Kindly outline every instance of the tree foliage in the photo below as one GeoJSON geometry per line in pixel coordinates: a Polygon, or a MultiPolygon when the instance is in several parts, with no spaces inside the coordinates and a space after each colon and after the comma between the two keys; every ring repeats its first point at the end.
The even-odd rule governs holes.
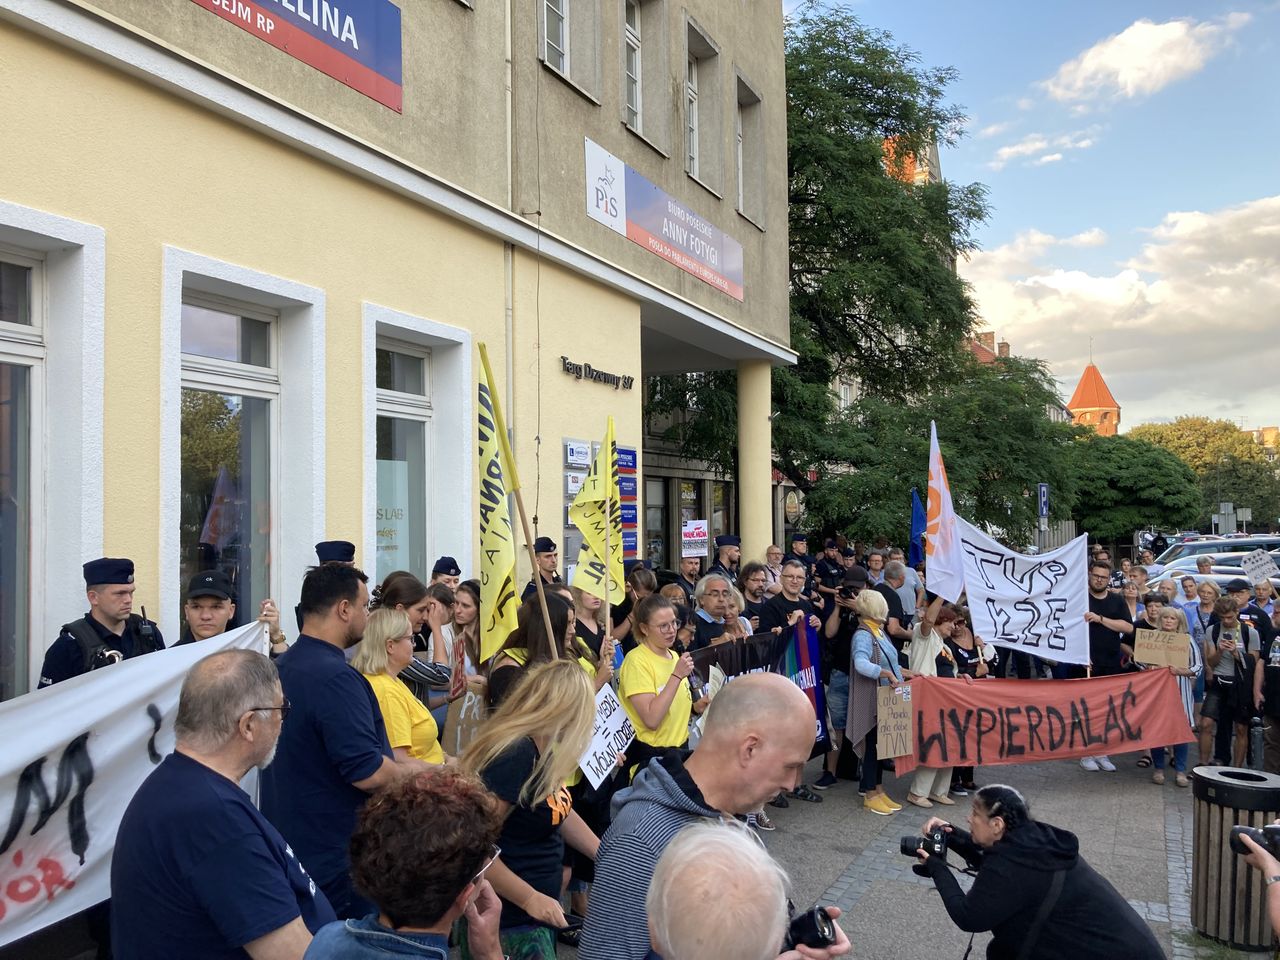
{"type": "Polygon", "coordinates": [[[1201,476],[1214,469],[1223,458],[1259,463],[1264,461],[1263,453],[1250,434],[1243,431],[1233,422],[1200,416],[1183,416],[1170,423],[1149,423],[1136,426],[1127,431],[1127,436],[1157,445],[1174,454],[1201,476]]]}
{"type": "Polygon", "coordinates": [[[935,422],[957,512],[972,523],[989,526],[1008,544],[1020,548],[1033,540],[1038,514],[1037,483],[1050,483],[1052,519],[1069,517],[1075,502],[1075,474],[1070,465],[1076,431],[1069,423],[1052,419],[1048,411],[1059,402],[1054,382],[1041,362],[1017,357],[985,365],[969,357],[958,360],[956,373],[906,403],[871,394],[859,398],[843,417],[854,442],[851,459],[861,464],[857,469],[836,474],[810,492],[805,501],[807,521],[814,526],[870,539],[883,535],[898,543],[907,542],[910,528],[910,487],[916,486],[924,500],[927,483],[930,420],[935,422]]]}
{"type": "Polygon", "coordinates": [[[1089,433],[1077,442],[1073,457],[1078,497],[1074,513],[1079,529],[1099,541],[1116,542],[1129,540],[1135,531],[1153,525],[1162,529],[1178,529],[1195,522],[1200,510],[1200,488],[1194,472],[1180,459],[1162,447],[1127,436],[1105,437],[1089,433]]]}

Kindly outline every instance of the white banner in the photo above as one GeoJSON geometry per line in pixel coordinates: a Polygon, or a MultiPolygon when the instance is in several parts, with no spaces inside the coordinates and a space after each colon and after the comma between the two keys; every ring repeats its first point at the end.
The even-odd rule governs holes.
{"type": "Polygon", "coordinates": [[[958,601],[965,588],[964,561],[959,543],[953,502],[945,467],[938,442],[936,425],[931,422],[929,473],[926,531],[926,573],[929,589],[951,603],[958,601]]]}
{"type": "Polygon", "coordinates": [[[110,891],[110,865],[117,831],[125,808],[144,779],[174,747],[173,727],[182,682],[191,666],[208,655],[231,647],[266,650],[265,626],[255,623],[210,639],[126,660],[0,704],[0,741],[5,745],[0,767],[0,824],[9,810],[6,832],[0,842],[0,945],[7,944],[107,899],[110,891]]]}
{"type": "Polygon", "coordinates": [[[1087,534],[1053,551],[1029,557],[1009,550],[960,517],[956,519],[964,563],[964,578],[974,633],[985,642],[1063,663],[1088,664],[1089,658],[1087,566],[1087,534]]]}
{"type": "Polygon", "coordinates": [[[625,752],[635,736],[635,730],[612,687],[606,683],[596,694],[596,715],[592,739],[580,762],[580,767],[594,788],[598,789],[605,779],[617,767],[617,755],[625,752]]]}
{"type": "Polygon", "coordinates": [[[1272,577],[1280,576],[1280,572],[1275,561],[1269,553],[1261,548],[1247,554],[1241,558],[1241,565],[1251,584],[1255,586],[1272,577]]]}

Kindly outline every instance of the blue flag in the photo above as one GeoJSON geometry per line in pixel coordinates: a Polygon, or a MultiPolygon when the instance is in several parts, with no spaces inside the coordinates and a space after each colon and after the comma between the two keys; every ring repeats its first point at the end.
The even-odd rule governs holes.
{"type": "Polygon", "coordinates": [[[916,489],[912,487],[911,494],[912,505],[911,514],[911,530],[908,554],[908,564],[913,568],[924,562],[923,539],[926,533],[927,522],[925,509],[921,502],[916,489]]]}

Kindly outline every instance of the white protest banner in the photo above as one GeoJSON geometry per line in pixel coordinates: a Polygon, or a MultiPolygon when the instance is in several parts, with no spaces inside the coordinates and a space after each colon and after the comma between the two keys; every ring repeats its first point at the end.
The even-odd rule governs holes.
{"type": "Polygon", "coordinates": [[[707,520],[690,520],[682,522],[681,541],[681,558],[694,557],[702,558],[707,556],[709,544],[709,532],[707,520]]]}
{"type": "Polygon", "coordinates": [[[0,741],[6,745],[0,765],[0,810],[9,810],[8,828],[0,842],[0,945],[12,942],[109,898],[111,857],[121,817],[140,784],[174,747],[173,726],[182,682],[189,668],[206,656],[232,647],[266,651],[266,628],[257,622],[220,636],[120,662],[0,704],[0,741]]]}
{"type": "Polygon", "coordinates": [[[616,767],[618,754],[624,752],[635,737],[635,729],[612,688],[607,684],[596,693],[596,715],[591,741],[580,762],[581,769],[585,773],[593,788],[598,788],[616,767]]]}
{"type": "Polygon", "coordinates": [[[1280,569],[1271,555],[1263,549],[1257,549],[1241,557],[1241,565],[1251,584],[1255,586],[1272,577],[1280,577],[1280,569]]]}
{"type": "Polygon", "coordinates": [[[952,497],[944,463],[938,442],[936,424],[931,422],[930,449],[926,520],[926,542],[925,547],[929,590],[951,602],[957,602],[965,588],[965,568],[960,546],[952,497]]]}
{"type": "Polygon", "coordinates": [[[1063,663],[1086,664],[1090,661],[1088,626],[1084,619],[1088,609],[1087,566],[1087,535],[1082,535],[1059,549],[1034,556],[1022,555],[1006,548],[963,519],[956,519],[964,561],[964,577],[974,633],[985,642],[1063,663]]]}

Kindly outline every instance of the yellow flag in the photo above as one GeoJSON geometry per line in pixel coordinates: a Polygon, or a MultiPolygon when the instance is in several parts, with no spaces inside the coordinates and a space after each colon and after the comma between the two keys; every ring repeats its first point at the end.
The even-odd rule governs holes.
{"type": "Polygon", "coordinates": [[[478,383],[478,438],[481,613],[480,646],[481,659],[487,662],[500,648],[517,625],[518,600],[515,582],[515,562],[516,550],[508,500],[509,486],[512,482],[500,430],[501,416],[491,382],[486,357],[485,378],[478,383]]]}
{"type": "Polygon", "coordinates": [[[610,415],[604,442],[578,495],[569,510],[570,519],[584,537],[571,585],[612,604],[621,603],[625,597],[618,458],[614,420],[610,415]],[[606,573],[606,555],[609,560],[606,573]]]}

